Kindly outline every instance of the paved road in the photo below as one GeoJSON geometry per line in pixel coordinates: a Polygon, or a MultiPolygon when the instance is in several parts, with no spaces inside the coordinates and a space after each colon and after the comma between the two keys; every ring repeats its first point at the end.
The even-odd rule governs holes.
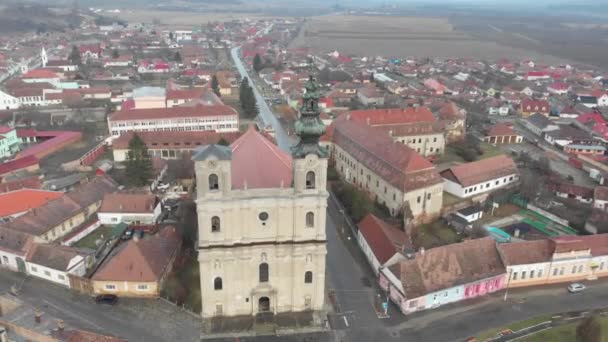
{"type": "MultiPolygon", "coordinates": [[[[200,319],[183,312],[172,305],[160,300],[141,300],[121,298],[118,304],[114,306],[96,305],[90,297],[72,292],[67,289],[45,281],[29,277],[24,282],[19,297],[22,301],[35,307],[41,307],[43,311],[54,317],[64,319],[67,327],[74,327],[95,332],[109,334],[127,339],[133,342],[140,341],[144,342],[169,341],[196,341],[200,339],[200,319]]],[[[11,285],[22,282],[23,276],[6,270],[0,270],[0,291],[5,292],[9,290],[11,285]]]]}
{"type": "Polygon", "coordinates": [[[265,126],[272,126],[275,132],[275,137],[279,147],[285,151],[290,152],[290,148],[292,144],[291,140],[268,105],[264,98],[260,93],[255,85],[254,79],[249,76],[248,72],[240,58],[240,46],[231,49],[231,55],[235,65],[241,77],[249,79],[249,84],[252,86],[259,110],[259,117],[265,126]]]}

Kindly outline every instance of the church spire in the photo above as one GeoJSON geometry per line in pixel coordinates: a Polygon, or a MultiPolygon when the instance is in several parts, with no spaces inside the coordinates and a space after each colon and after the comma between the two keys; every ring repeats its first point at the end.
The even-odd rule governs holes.
{"type": "Polygon", "coordinates": [[[319,97],[319,87],[311,75],[305,86],[306,91],[303,97],[303,102],[300,111],[300,116],[295,125],[296,134],[300,137],[299,143],[292,148],[292,153],[295,158],[302,158],[309,154],[314,154],[323,158],[328,156],[327,150],[319,145],[319,139],[325,132],[325,127],[320,118],[320,112],[318,107],[319,97]]]}

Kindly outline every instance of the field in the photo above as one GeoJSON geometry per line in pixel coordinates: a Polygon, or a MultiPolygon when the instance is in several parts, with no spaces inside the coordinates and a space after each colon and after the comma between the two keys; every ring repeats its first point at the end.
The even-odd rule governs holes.
{"type": "Polygon", "coordinates": [[[114,14],[110,16],[127,21],[130,23],[148,23],[157,22],[164,26],[175,28],[191,28],[196,25],[205,24],[209,22],[224,22],[236,19],[241,19],[248,18],[252,20],[269,19],[273,17],[252,13],[235,13],[225,12],[221,13],[203,12],[157,11],[159,10],[133,10],[124,10],[120,13],[114,14]]]}
{"type": "Polygon", "coordinates": [[[555,63],[557,59],[521,49],[499,45],[493,42],[481,40],[455,28],[447,17],[367,16],[333,15],[314,17],[307,21],[301,35],[292,43],[292,47],[307,46],[319,52],[329,52],[336,50],[344,54],[397,56],[430,57],[448,58],[453,57],[469,57],[495,60],[507,56],[511,58],[534,58],[555,63]]]}

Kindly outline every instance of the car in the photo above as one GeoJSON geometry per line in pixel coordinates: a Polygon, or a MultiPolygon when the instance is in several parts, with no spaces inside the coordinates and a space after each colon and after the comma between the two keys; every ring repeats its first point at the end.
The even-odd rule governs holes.
{"type": "Polygon", "coordinates": [[[568,286],[568,292],[573,293],[574,293],[580,292],[586,289],[585,285],[578,283],[573,283],[568,286]]]}
{"type": "Polygon", "coordinates": [[[95,297],[95,301],[97,304],[101,304],[114,305],[117,303],[118,299],[119,298],[115,295],[111,294],[103,294],[95,297]]]}
{"type": "Polygon", "coordinates": [[[128,231],[127,229],[122,237],[123,240],[128,240],[132,238],[133,234],[133,229],[128,229],[128,231]]]}

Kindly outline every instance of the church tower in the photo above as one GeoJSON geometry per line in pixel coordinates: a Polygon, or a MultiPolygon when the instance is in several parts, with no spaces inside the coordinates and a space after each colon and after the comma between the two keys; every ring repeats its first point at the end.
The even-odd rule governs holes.
{"type": "Polygon", "coordinates": [[[43,46],[41,52],[40,56],[41,60],[42,68],[45,68],[47,66],[48,62],[48,57],[46,51],[44,47],[43,46]]]}
{"type": "Polygon", "coordinates": [[[287,154],[252,126],[238,139],[229,146],[209,145],[199,147],[193,154],[196,175],[198,226],[198,257],[200,269],[203,327],[206,332],[212,330],[213,318],[247,315],[254,318],[293,312],[308,312],[314,317],[325,308],[326,214],[328,193],[326,187],[328,152],[317,143],[325,129],[319,117],[318,102],[318,87],[312,78],[307,83],[300,118],[295,126],[301,141],[287,154]]]}

